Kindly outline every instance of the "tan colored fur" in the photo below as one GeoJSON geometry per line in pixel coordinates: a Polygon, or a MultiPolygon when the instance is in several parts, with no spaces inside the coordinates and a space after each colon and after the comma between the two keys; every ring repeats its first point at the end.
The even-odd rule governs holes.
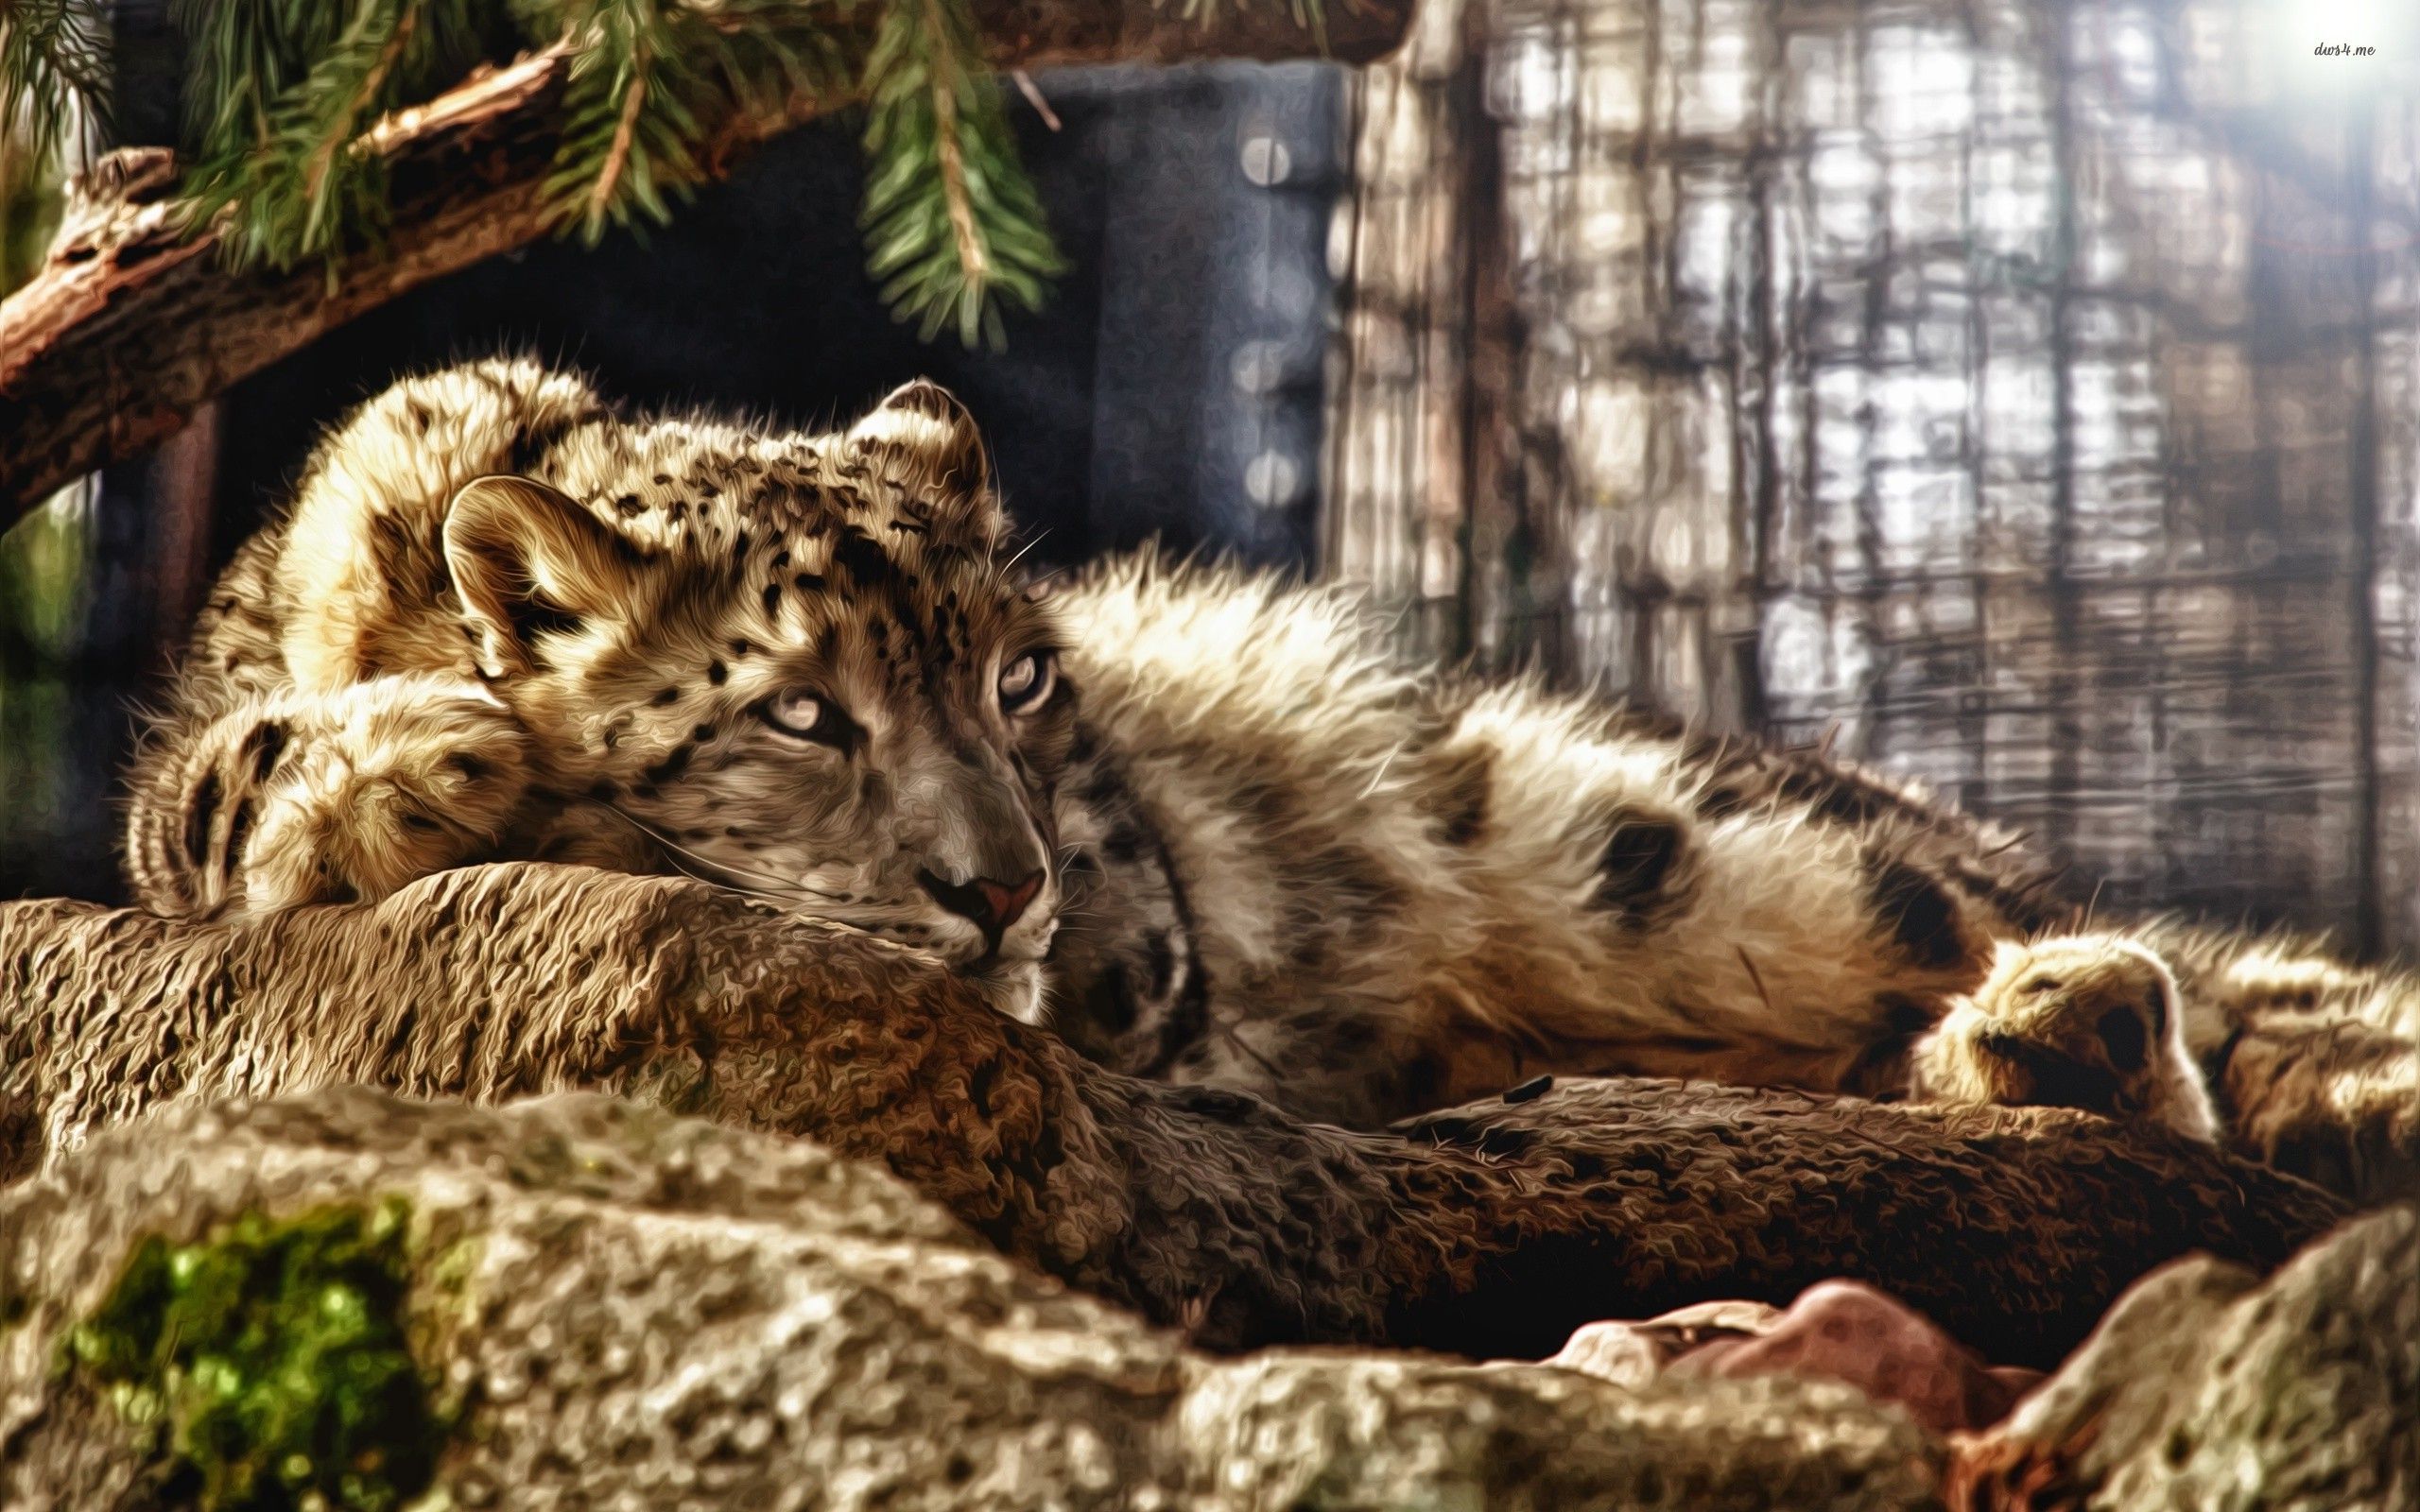
{"type": "Polygon", "coordinates": [[[252,911],[380,895],[427,870],[484,859],[536,856],[646,871],[688,870],[930,949],[994,980],[1004,1005],[1029,1005],[1055,921],[1055,897],[1038,897],[996,939],[927,892],[925,874],[956,885],[1048,873],[1047,782],[1067,739],[1066,702],[1012,719],[992,695],[1003,660],[1049,649],[1049,617],[1008,586],[994,560],[1003,524],[964,412],[931,386],[909,386],[845,436],[774,435],[682,417],[623,421],[578,381],[522,362],[488,362],[406,382],[362,407],[314,457],[292,511],[241,552],[204,612],[163,723],[136,769],[128,858],[140,901],[164,913],[252,911]],[[869,760],[768,726],[767,701],[805,685],[845,699],[869,760]]]}
{"type": "Polygon", "coordinates": [[[1490,1092],[1540,1071],[1612,1071],[1877,1091],[1896,1074],[1876,1070],[1979,974],[1993,938],[2028,926],[1947,877],[1916,876],[1940,921],[1913,945],[1898,937],[1876,885],[1904,850],[1886,825],[1829,822],[1807,802],[1778,794],[1709,805],[1720,764],[1693,757],[1687,742],[1526,684],[1461,689],[1392,661],[1350,593],[1130,560],[1098,569],[1063,598],[1070,670],[1163,834],[1195,905],[1203,968],[1218,986],[1211,1030],[1169,1070],[1178,1078],[1253,1086],[1298,1104],[1323,1083],[1396,1081],[1310,1096],[1313,1110],[1357,1120],[1490,1092]],[[1646,835],[1626,878],[1609,878],[1604,857],[1624,834],[1646,835]]]}
{"type": "Polygon", "coordinates": [[[365,406],[320,450],[288,517],[241,552],[202,619],[158,737],[136,768],[128,857],[142,901],[164,912],[261,910],[381,894],[424,871],[487,859],[539,856],[638,871],[680,870],[932,950],[987,985],[1004,1010],[1050,1022],[1095,1057],[1138,1074],[1253,1091],[1312,1116],[1365,1125],[1497,1090],[1540,1072],[1630,1072],[1882,1092],[1903,1086],[1909,1046],[1983,975],[1995,945],[2064,921],[2039,873],[1989,829],[1910,790],[1815,755],[1709,741],[1525,683],[1476,686],[1395,661],[1352,595],[1217,569],[1112,561],[1046,598],[1018,590],[999,560],[1005,525],[971,423],[939,389],[911,385],[844,435],[767,433],[703,419],[621,418],[578,381],[525,363],[490,362],[406,382],[365,406]],[[830,747],[768,730],[768,702],[803,688],[848,716],[863,739],[830,747]],[[1031,868],[1039,891],[996,941],[941,899],[1031,868]],[[1024,653],[1056,648],[1063,667],[1046,706],[1011,715],[1001,679],[1024,653]]]}
{"type": "Polygon", "coordinates": [[[1961,998],[1914,1053],[1910,1091],[1920,1099],[1950,1103],[2070,1106],[2114,1118],[2155,1121],[2197,1140],[2215,1140],[2220,1129],[2210,1096],[2187,1046],[2184,1009],[2175,980],[2161,956],[2135,941],[2103,933],[2000,945],[1990,975],[1970,996],[1961,998]]]}

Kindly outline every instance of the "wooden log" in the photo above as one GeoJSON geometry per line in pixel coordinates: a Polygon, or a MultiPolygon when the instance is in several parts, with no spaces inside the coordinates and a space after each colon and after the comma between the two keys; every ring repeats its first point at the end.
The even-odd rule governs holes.
{"type": "Polygon", "coordinates": [[[1860,1279],[1894,1293],[1995,1360],[2047,1366],[2080,1340],[2128,1281],[2188,1249],[2271,1266],[2342,1215],[2318,1189],[2190,1142],[2054,1109],[1932,1110],[1666,1081],[1570,1081],[1368,1135],[1298,1122],[1241,1093],[1137,1082],[1084,1062],[1049,1033],[999,1017],[928,956],[690,883],[533,865],[444,872],[374,905],[302,909],[251,924],[182,924],[67,902],[0,907],[0,1143],[14,1135],[16,1172],[95,1127],[175,1099],[276,1095],[343,1082],[488,1103],[554,1090],[605,1090],[742,1126],[809,1137],[892,1170],[1014,1257],[1225,1349],[1289,1342],[1405,1344],[1484,1354],[1547,1353],[1579,1323],[1723,1297],[1782,1302],[1826,1276],[1860,1279]]]}
{"type": "MultiPolygon", "coordinates": [[[[88,180],[40,273],[0,305],[0,530],[57,488],[106,462],[140,453],[176,433],[197,407],[233,383],[416,285],[531,241],[555,228],[542,186],[553,165],[560,98],[574,55],[560,46],[476,75],[429,104],[396,112],[368,133],[388,172],[394,210],[382,253],[350,259],[333,286],[320,265],[231,273],[218,257],[218,228],[184,235],[171,196],[177,171],[169,155],[156,149],[112,155],[88,180]]],[[[999,68],[1112,62],[1153,64],[1211,58],[1272,59],[1316,55],[1321,40],[1283,5],[1217,5],[1198,19],[1155,0],[977,0],[976,10],[999,68]]],[[[1361,0],[1326,9],[1327,56],[1363,63],[1394,47],[1409,22],[1410,0],[1361,0]]],[[[793,95],[776,112],[716,122],[701,162],[717,178],[763,140],[853,101],[846,94],[793,95]]],[[[869,28],[873,12],[861,9],[841,25],[869,28]]]]}

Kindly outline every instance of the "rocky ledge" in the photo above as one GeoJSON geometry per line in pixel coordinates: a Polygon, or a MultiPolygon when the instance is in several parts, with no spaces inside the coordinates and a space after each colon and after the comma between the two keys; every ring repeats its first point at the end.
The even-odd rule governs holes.
{"type": "Polygon", "coordinates": [[[1941,1435],[1850,1385],[1789,1374],[1650,1366],[1615,1381],[1582,1362],[1482,1366],[1409,1352],[1292,1349],[1221,1358],[1013,1263],[897,1177],[813,1145],[577,1092],[488,1108],[341,1089],[262,1103],[182,1108],[99,1136],[0,1198],[0,1503],[14,1507],[1772,1507],[2411,1505],[2420,1449],[2420,1223],[2403,1208],[2353,1221],[2263,1282],[2221,1262],[2185,1261],[2138,1284],[2084,1349],[1991,1434],[1941,1435]]]}

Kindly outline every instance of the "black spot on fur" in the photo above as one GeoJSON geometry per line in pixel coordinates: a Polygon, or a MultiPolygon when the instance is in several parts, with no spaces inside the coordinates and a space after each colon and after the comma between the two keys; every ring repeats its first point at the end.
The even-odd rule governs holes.
{"type": "Polygon", "coordinates": [[[519,474],[527,474],[546,456],[552,453],[566,434],[586,417],[574,413],[556,413],[535,423],[517,426],[510,450],[507,470],[519,474]]]}
{"type": "Polygon", "coordinates": [[[614,506],[617,512],[625,518],[633,518],[645,511],[646,506],[635,494],[625,494],[616,500],[614,506]]]}
{"type": "Polygon", "coordinates": [[[475,782],[483,781],[491,775],[492,769],[488,762],[475,755],[465,752],[456,752],[448,756],[447,763],[466,780],[475,782]]]}
{"type": "Polygon", "coordinates": [[[685,744],[676,747],[661,761],[644,770],[643,775],[649,784],[666,782],[678,778],[686,769],[693,753],[693,747],[685,744]]]}
{"type": "Polygon", "coordinates": [[[827,581],[822,576],[801,571],[793,579],[795,586],[802,591],[811,593],[821,593],[826,589],[827,581]]]}
{"type": "Polygon", "coordinates": [[[509,598],[504,606],[514,640],[526,648],[533,645],[535,638],[542,634],[574,634],[583,627],[579,616],[545,598],[542,593],[532,592],[509,598]]]}
{"type": "Polygon", "coordinates": [[[744,638],[735,638],[729,643],[730,651],[735,658],[743,658],[751,654],[754,648],[752,642],[744,638]]]}
{"type": "Polygon", "coordinates": [[[735,560],[745,558],[751,548],[752,542],[750,533],[743,529],[737,533],[734,541],[733,555],[735,560]]]}
{"type": "Polygon", "coordinates": [[[709,724],[701,723],[695,726],[692,732],[692,742],[703,743],[712,738],[715,728],[709,724]]]}
{"type": "Polygon", "coordinates": [[[778,570],[786,568],[791,560],[791,555],[788,549],[785,548],[776,553],[770,561],[771,568],[778,570]]]}
{"type": "Polygon", "coordinates": [[[2142,1020],[2130,1008],[2118,1007],[2106,1010],[2096,1023],[2096,1031],[2105,1046],[2111,1066],[2121,1074],[2133,1074],[2144,1066],[2148,1053],[2148,1039],[2142,1020]]]}
{"type": "Polygon", "coordinates": [[[1925,969],[1947,971],[1966,961],[1966,950],[1958,934],[1956,902],[1933,879],[1903,861],[1890,861],[1875,873],[1870,895],[1877,913],[1910,962],[1925,969]]]}
{"type": "Polygon", "coordinates": [[[252,797],[247,796],[237,804],[229,826],[225,857],[226,874],[232,878],[236,868],[241,865],[245,846],[255,816],[255,805],[252,797]]]}
{"type": "Polygon", "coordinates": [[[727,664],[718,659],[711,662],[705,674],[710,684],[716,686],[723,686],[729,678],[727,664]]]}
{"type": "Polygon", "coordinates": [[[871,588],[887,584],[895,576],[895,564],[880,545],[861,530],[852,529],[842,536],[833,551],[833,563],[848,575],[859,588],[871,588]]]}
{"type": "Polygon", "coordinates": [[[662,689],[650,698],[650,705],[657,707],[666,706],[676,701],[680,696],[678,687],[667,686],[662,689]]]}
{"type": "Polygon", "coordinates": [[[221,783],[216,771],[205,774],[194,790],[184,830],[184,845],[187,856],[193,866],[199,868],[207,865],[209,834],[221,797],[221,783]]]}
{"type": "Polygon", "coordinates": [[[284,725],[276,721],[264,721],[248,733],[242,749],[250,756],[252,781],[256,783],[267,782],[287,743],[288,732],[284,725]]]}
{"type": "Polygon", "coordinates": [[[777,613],[781,595],[781,585],[777,583],[770,583],[763,590],[762,598],[764,610],[769,616],[777,613]]]}
{"type": "Polygon", "coordinates": [[[598,801],[611,803],[618,795],[618,787],[611,779],[600,779],[590,786],[587,796],[598,801]]]}
{"type": "Polygon", "coordinates": [[[1680,825],[1670,820],[1624,816],[1618,821],[1598,862],[1599,880],[1592,895],[1593,904],[1634,921],[1644,919],[1652,910],[1681,857],[1686,840],[1680,825]]]}

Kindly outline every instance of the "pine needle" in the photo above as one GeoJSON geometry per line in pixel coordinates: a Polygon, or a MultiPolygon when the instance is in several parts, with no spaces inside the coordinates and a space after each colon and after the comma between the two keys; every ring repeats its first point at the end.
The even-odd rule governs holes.
{"type": "Polygon", "coordinates": [[[22,146],[32,161],[48,162],[73,131],[83,131],[87,145],[96,141],[111,101],[109,60],[103,12],[90,0],[0,0],[0,129],[24,135],[11,147],[22,146]]]}
{"type": "MultiPolygon", "coordinates": [[[[662,220],[710,171],[715,134],[735,117],[787,118],[801,98],[862,99],[869,166],[861,216],[870,270],[891,312],[928,339],[950,328],[965,345],[1004,342],[1003,307],[1037,308],[1064,266],[992,76],[971,0],[173,0],[171,17],[186,42],[183,215],[188,227],[220,226],[223,251],[238,267],[324,259],[332,281],[345,257],[378,248],[392,213],[382,154],[372,147],[372,129],[386,113],[431,99],[518,43],[565,47],[573,57],[557,123],[560,147],[542,192],[561,227],[594,245],[609,229],[662,220]],[[878,10],[871,28],[856,18],[870,6],[878,10]]],[[[0,121],[44,157],[72,130],[98,123],[109,103],[109,0],[0,0],[0,121]]],[[[1298,20],[1324,38],[1320,0],[1287,0],[1298,20]]],[[[1219,0],[1161,0],[1207,26],[1219,0]]],[[[1051,130],[1061,125],[1028,77],[1014,79],[1051,130]]]]}

